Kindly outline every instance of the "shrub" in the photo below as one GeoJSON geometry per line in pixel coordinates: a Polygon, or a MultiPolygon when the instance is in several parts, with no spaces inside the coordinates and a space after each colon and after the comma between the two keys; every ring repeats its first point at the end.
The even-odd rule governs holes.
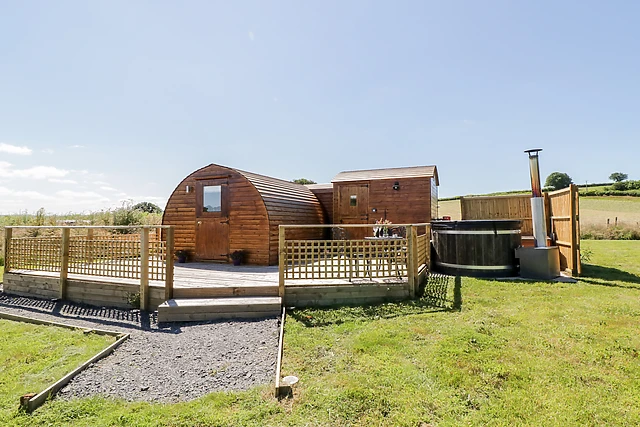
{"type": "Polygon", "coordinates": [[[0,267],[4,266],[4,259],[1,255],[0,258],[0,267]]]}
{"type": "Polygon", "coordinates": [[[608,226],[590,224],[582,226],[581,233],[581,239],[590,240],[640,240],[640,226],[621,225],[606,227],[608,226]]]}

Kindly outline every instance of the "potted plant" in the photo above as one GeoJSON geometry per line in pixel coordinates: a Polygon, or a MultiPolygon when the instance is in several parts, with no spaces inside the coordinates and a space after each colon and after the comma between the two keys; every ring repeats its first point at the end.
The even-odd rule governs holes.
{"type": "Polygon", "coordinates": [[[178,263],[185,263],[189,257],[189,251],[185,250],[179,250],[175,252],[176,258],[177,256],[178,263]]]}
{"type": "Polygon", "coordinates": [[[245,251],[241,250],[235,250],[237,251],[233,251],[230,255],[230,258],[235,266],[236,266],[240,265],[243,261],[246,254],[245,251]]]}

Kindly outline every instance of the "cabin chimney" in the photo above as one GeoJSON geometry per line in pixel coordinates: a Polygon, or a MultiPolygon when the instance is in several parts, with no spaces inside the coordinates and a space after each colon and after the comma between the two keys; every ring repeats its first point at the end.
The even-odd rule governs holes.
{"type": "Polygon", "coordinates": [[[546,247],[547,230],[546,227],[544,201],[540,179],[538,153],[543,149],[532,149],[524,151],[529,155],[530,174],[531,178],[532,197],[531,200],[533,226],[534,242],[535,247],[546,247]]]}

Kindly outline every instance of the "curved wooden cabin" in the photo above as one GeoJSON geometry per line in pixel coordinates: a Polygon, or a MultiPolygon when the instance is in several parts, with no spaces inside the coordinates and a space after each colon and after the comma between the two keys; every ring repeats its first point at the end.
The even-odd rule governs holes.
{"type": "MultiPolygon", "coordinates": [[[[245,264],[272,265],[278,262],[278,225],[283,224],[323,224],[322,208],[316,196],[305,186],[282,180],[213,164],[192,173],[179,184],[169,198],[163,217],[163,225],[173,225],[175,229],[175,250],[189,250],[195,260],[229,261],[229,254],[237,250],[246,251],[245,264]]],[[[322,239],[322,229],[295,229],[296,236],[292,235],[293,230],[287,232],[287,238],[322,239]]]]}

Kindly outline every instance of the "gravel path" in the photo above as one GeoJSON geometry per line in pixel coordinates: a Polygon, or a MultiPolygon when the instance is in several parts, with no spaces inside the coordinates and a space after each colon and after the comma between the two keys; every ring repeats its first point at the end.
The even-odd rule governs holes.
{"type": "Polygon", "coordinates": [[[277,353],[279,318],[268,318],[259,320],[207,322],[199,323],[171,323],[164,327],[158,327],[154,316],[139,311],[92,307],[65,302],[10,296],[0,292],[0,311],[86,327],[93,327],[129,333],[130,337],[111,355],[95,364],[79,375],[67,386],[61,390],[59,396],[63,398],[83,397],[99,394],[135,401],[177,402],[191,400],[215,391],[244,390],[256,385],[270,383],[274,378],[277,353]]]}

